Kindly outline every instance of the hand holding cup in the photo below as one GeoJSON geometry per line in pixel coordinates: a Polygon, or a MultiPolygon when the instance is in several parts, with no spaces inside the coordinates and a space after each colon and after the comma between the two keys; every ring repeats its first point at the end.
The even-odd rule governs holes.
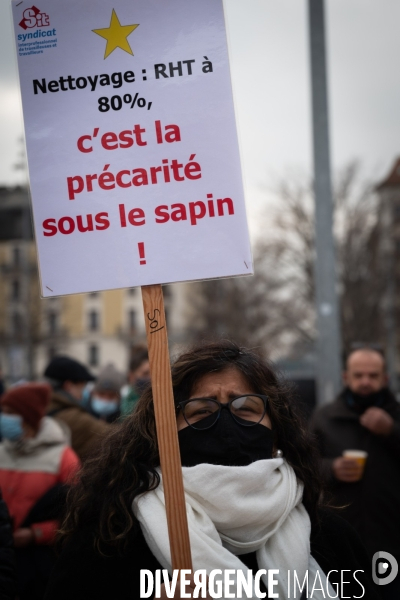
{"type": "Polygon", "coordinates": [[[363,475],[368,453],[360,450],[345,450],[342,456],[334,460],[332,467],[334,476],[337,480],[349,483],[360,481],[363,475]]]}

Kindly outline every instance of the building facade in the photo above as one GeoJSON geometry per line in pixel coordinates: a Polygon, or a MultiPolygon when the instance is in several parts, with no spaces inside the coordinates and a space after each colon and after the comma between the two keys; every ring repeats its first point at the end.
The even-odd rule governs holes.
{"type": "MultiPolygon", "coordinates": [[[[0,367],[8,384],[23,379],[40,378],[49,360],[56,354],[66,354],[88,365],[95,374],[108,363],[112,363],[122,371],[126,371],[132,346],[146,340],[145,326],[140,288],[122,289],[41,299],[35,242],[32,229],[29,197],[27,189],[22,187],[8,188],[0,187],[0,266],[2,274],[0,281],[0,367]]],[[[172,347],[187,342],[187,328],[189,307],[187,300],[189,284],[176,284],[163,287],[169,337],[172,347]]]]}

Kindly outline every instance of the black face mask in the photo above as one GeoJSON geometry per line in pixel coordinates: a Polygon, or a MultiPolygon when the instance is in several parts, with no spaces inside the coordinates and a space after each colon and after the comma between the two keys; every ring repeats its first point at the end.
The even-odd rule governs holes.
{"type": "Polygon", "coordinates": [[[150,382],[150,378],[138,378],[135,383],[134,386],[135,390],[139,396],[141,395],[146,388],[150,382]]]}
{"type": "MultiPolygon", "coordinates": [[[[266,426],[259,424],[252,426],[242,426],[234,420],[227,410],[222,410],[219,418],[213,427],[203,430],[196,430],[189,426],[178,432],[182,466],[193,466],[203,463],[228,466],[246,466],[259,460],[272,458],[273,438],[272,431],[266,426]]],[[[214,417],[210,416],[203,419],[202,424],[207,425],[207,420],[213,421],[214,417]]]]}
{"type": "Polygon", "coordinates": [[[353,392],[349,389],[347,389],[345,398],[347,406],[353,411],[361,414],[371,407],[374,406],[380,407],[384,401],[384,390],[383,390],[365,395],[358,394],[353,392]]]}

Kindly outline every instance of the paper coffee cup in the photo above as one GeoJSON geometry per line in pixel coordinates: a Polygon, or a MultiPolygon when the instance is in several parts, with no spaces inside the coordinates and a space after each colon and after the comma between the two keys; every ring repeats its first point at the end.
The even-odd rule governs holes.
{"type": "Polygon", "coordinates": [[[368,457],[368,453],[364,451],[358,450],[351,449],[343,451],[343,456],[349,458],[356,460],[359,465],[364,469],[367,457],[368,457]]]}

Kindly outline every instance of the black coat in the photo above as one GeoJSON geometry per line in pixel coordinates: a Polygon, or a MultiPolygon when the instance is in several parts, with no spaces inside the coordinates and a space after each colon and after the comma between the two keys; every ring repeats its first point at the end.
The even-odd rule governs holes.
{"type": "Polygon", "coordinates": [[[311,421],[311,429],[316,436],[321,453],[323,473],[333,495],[334,505],[345,507],[341,513],[354,527],[361,537],[371,558],[375,552],[383,550],[391,553],[400,561],[400,405],[390,393],[386,390],[381,407],[393,417],[395,424],[392,433],[388,436],[375,435],[359,423],[360,415],[347,407],[344,394],[332,403],[317,409],[311,421]],[[367,450],[368,456],[363,477],[359,482],[349,483],[334,480],[332,473],[332,462],[347,449],[367,450]]]}
{"type": "MultiPolygon", "coordinates": [[[[133,535],[128,547],[122,556],[112,552],[109,557],[102,556],[93,549],[93,539],[89,528],[75,534],[64,547],[51,577],[45,600],[131,600],[140,598],[140,569],[147,569],[153,572],[163,568],[148,548],[140,529],[133,535]]],[[[358,536],[348,524],[334,513],[325,511],[321,515],[321,521],[319,527],[313,527],[311,539],[311,552],[325,573],[335,569],[339,572],[329,579],[333,584],[340,581],[341,571],[346,570],[344,580],[351,582],[343,586],[343,597],[362,597],[362,588],[352,577],[352,571],[361,570],[356,576],[365,588],[364,598],[370,600],[379,600],[380,596],[376,586],[371,581],[371,565],[358,536]]],[[[258,569],[254,553],[239,557],[249,568],[258,569]]]]}
{"type": "MultiPolygon", "coordinates": [[[[18,578],[18,596],[19,600],[42,600],[47,586],[50,574],[56,562],[56,555],[52,546],[46,545],[33,544],[23,548],[16,549],[17,570],[18,578]]],[[[38,523],[50,520],[61,520],[65,505],[68,486],[59,483],[48,490],[38,501],[32,508],[21,525],[21,527],[28,527],[34,523],[38,523]]]]}
{"type": "Polygon", "coordinates": [[[16,562],[13,545],[13,541],[12,528],[7,508],[0,494],[0,600],[14,600],[17,592],[16,562]]]}

